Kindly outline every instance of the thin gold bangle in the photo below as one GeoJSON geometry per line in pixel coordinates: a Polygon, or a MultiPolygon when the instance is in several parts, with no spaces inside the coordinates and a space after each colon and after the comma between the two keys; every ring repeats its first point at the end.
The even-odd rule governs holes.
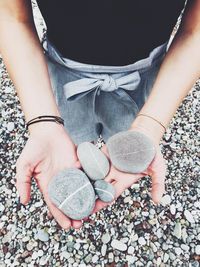
{"type": "Polygon", "coordinates": [[[161,122],[154,118],[150,116],[145,114],[139,113],[139,115],[138,113],[136,117],[141,115],[149,117],[158,122],[165,130],[166,132],[166,128],[161,122]]]}

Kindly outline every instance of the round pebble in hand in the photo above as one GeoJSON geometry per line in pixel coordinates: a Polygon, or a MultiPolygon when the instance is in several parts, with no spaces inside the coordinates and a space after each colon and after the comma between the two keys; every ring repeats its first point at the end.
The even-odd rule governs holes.
{"type": "Polygon", "coordinates": [[[100,200],[104,201],[105,202],[110,202],[114,200],[115,194],[115,189],[112,184],[109,183],[104,180],[97,180],[96,182],[95,180],[94,187],[95,191],[100,200]]]}
{"type": "Polygon", "coordinates": [[[112,163],[118,170],[130,173],[139,173],[145,171],[148,167],[152,161],[156,153],[156,149],[153,142],[149,137],[144,134],[140,132],[131,130],[122,131],[112,136],[108,139],[106,144],[110,159],[112,163]]]}
{"type": "Polygon", "coordinates": [[[48,185],[48,193],[51,200],[61,211],[71,219],[80,220],[90,215],[94,207],[96,198],[95,192],[93,187],[90,181],[87,176],[84,172],[77,168],[66,168],[53,177],[50,181],[48,185]]]}
{"type": "Polygon", "coordinates": [[[84,171],[90,179],[95,181],[97,180],[104,179],[108,173],[110,168],[110,166],[109,161],[104,153],[97,147],[93,144],[89,142],[84,142],[80,144],[79,144],[77,148],[77,156],[79,160],[84,171]]]}

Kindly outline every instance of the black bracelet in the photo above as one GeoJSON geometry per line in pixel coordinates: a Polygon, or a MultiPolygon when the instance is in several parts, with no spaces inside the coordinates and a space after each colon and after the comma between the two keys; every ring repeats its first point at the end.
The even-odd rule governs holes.
{"type": "Polygon", "coordinates": [[[35,118],[30,120],[26,125],[26,126],[28,130],[28,126],[34,123],[44,121],[53,121],[57,123],[59,123],[63,125],[64,125],[64,121],[61,117],[57,116],[49,115],[41,115],[43,116],[39,116],[35,118]],[[50,118],[54,118],[52,119],[42,119],[40,118],[45,118],[45,117],[50,118]]]}

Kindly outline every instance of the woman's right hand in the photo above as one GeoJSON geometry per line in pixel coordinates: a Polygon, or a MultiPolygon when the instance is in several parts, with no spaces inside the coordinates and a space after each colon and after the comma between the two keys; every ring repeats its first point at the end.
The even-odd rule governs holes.
{"type": "Polygon", "coordinates": [[[63,126],[56,123],[42,122],[28,126],[33,128],[30,132],[30,135],[16,163],[16,185],[20,198],[20,202],[25,205],[30,201],[31,189],[31,178],[34,177],[38,186],[51,213],[60,226],[65,229],[69,229],[71,226],[75,228],[79,228],[83,225],[81,220],[73,220],[69,218],[52,203],[48,195],[47,187],[51,178],[62,169],[70,167],[81,168],[81,166],[76,153],[77,146],[74,144],[63,126]]]}

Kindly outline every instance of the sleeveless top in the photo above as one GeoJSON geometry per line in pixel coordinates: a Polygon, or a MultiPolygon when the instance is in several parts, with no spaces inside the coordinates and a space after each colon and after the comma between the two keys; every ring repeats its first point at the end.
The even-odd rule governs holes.
{"type": "Polygon", "coordinates": [[[47,29],[47,35],[49,39],[63,56],[70,59],[84,63],[100,65],[117,65],[119,66],[131,64],[148,56],[151,51],[156,47],[164,43],[168,40],[180,14],[184,7],[185,0],[153,0],[149,1],[145,0],[103,0],[99,1],[93,0],[86,0],[82,1],[72,0],[37,0],[38,5],[46,25],[47,29]]]}

